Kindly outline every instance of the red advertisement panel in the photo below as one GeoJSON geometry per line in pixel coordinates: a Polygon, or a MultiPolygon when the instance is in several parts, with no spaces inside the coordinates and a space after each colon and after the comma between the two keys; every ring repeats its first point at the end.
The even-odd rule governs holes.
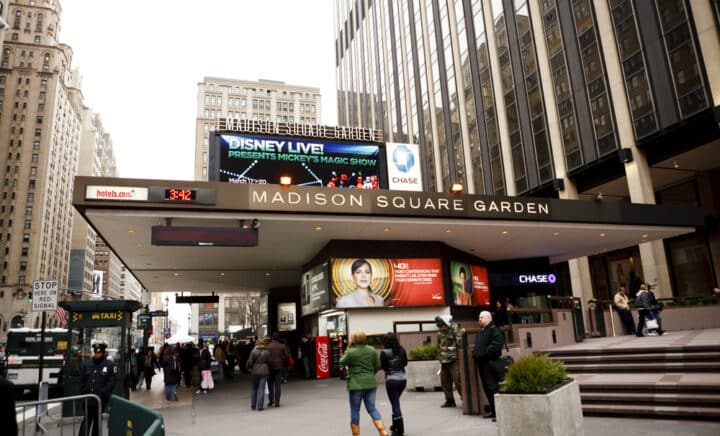
{"type": "Polygon", "coordinates": [[[490,294],[488,282],[488,272],[486,267],[459,262],[452,261],[450,264],[451,270],[451,278],[453,289],[453,302],[456,305],[469,306],[490,306],[490,294]]]}
{"type": "Polygon", "coordinates": [[[340,308],[396,306],[424,306],[445,304],[441,259],[416,259],[346,258],[346,259],[331,259],[331,283],[334,306],[340,308]]]}
{"type": "Polygon", "coordinates": [[[319,336],[315,338],[316,356],[316,377],[319,379],[330,377],[330,364],[329,341],[327,336],[319,336]]]}

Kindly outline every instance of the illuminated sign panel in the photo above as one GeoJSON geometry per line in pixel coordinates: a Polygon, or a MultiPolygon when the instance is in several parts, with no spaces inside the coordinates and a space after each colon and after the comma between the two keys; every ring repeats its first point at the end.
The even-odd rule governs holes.
{"type": "Polygon", "coordinates": [[[428,306],[445,304],[441,260],[436,258],[395,258],[391,259],[381,258],[348,258],[344,259],[331,259],[331,284],[333,301],[336,308],[374,307],[392,306],[428,306]]]}
{"type": "Polygon", "coordinates": [[[381,189],[380,171],[380,146],[372,144],[330,142],[313,138],[306,139],[232,134],[220,134],[218,139],[217,180],[225,182],[256,184],[278,184],[281,176],[291,176],[293,185],[304,186],[318,186],[363,189],[381,189]]]}
{"type": "Polygon", "coordinates": [[[472,306],[489,306],[491,302],[490,299],[488,272],[486,267],[454,261],[450,261],[451,279],[453,289],[453,299],[455,305],[472,306]]]}

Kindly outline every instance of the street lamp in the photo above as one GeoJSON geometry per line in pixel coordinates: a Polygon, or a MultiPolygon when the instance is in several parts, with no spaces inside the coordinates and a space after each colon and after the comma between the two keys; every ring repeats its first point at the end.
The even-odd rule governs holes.
{"type": "Polygon", "coordinates": [[[166,333],[165,333],[168,326],[169,310],[169,298],[167,295],[165,298],[165,311],[166,313],[164,326],[165,328],[163,332],[163,336],[165,336],[166,333]]]}

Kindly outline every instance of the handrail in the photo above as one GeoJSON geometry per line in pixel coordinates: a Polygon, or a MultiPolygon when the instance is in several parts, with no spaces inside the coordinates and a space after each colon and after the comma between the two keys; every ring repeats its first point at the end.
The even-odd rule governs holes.
{"type": "MultiPolygon", "coordinates": [[[[667,308],[667,306],[674,307],[710,305],[715,304],[720,304],[720,299],[718,299],[713,296],[695,296],[693,297],[671,297],[655,298],[659,302],[663,302],[667,308]],[[679,304],[673,304],[675,303],[681,303],[679,304]]],[[[588,300],[603,305],[608,304],[614,305],[614,300],[611,299],[607,300],[602,300],[599,299],[595,300],[588,300]]],[[[636,307],[632,298],[629,302],[631,307],[636,307]]]]}
{"type": "Polygon", "coordinates": [[[163,424],[161,420],[156,418],[148,428],[143,434],[143,436],[151,436],[155,434],[158,431],[162,429],[163,424]]]}

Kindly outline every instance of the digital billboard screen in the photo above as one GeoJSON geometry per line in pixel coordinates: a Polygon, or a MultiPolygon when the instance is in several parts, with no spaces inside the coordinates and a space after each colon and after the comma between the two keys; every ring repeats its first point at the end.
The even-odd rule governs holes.
{"type": "Polygon", "coordinates": [[[328,273],[327,263],[315,266],[310,270],[303,272],[301,280],[301,299],[300,303],[302,316],[310,315],[329,308],[328,273]]]}
{"type": "Polygon", "coordinates": [[[380,148],[377,144],[343,143],[310,138],[293,138],[239,134],[218,134],[219,138],[217,180],[226,182],[239,183],[278,184],[281,176],[291,176],[293,185],[302,186],[320,186],[344,188],[381,189],[380,170],[380,148]]]}
{"type": "Polygon", "coordinates": [[[332,303],[337,308],[400,306],[428,306],[445,304],[441,260],[433,258],[338,258],[331,260],[331,275],[332,303]]]}
{"type": "Polygon", "coordinates": [[[486,267],[459,262],[450,261],[450,270],[453,293],[453,304],[463,306],[490,306],[490,294],[489,287],[488,272],[486,267]]]}

